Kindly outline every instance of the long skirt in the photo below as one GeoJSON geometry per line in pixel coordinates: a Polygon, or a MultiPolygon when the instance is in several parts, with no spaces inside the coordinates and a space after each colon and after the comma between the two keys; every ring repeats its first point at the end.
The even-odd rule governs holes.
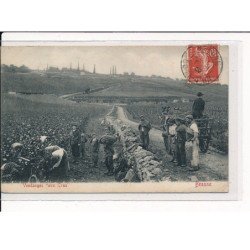
{"type": "Polygon", "coordinates": [[[187,163],[192,167],[198,167],[199,165],[199,143],[197,138],[196,140],[192,141],[190,141],[186,142],[185,146],[186,150],[186,155],[187,163]]]}
{"type": "Polygon", "coordinates": [[[186,165],[186,155],[185,146],[185,142],[176,142],[176,156],[178,163],[178,165],[182,165],[182,166],[186,165]]]}

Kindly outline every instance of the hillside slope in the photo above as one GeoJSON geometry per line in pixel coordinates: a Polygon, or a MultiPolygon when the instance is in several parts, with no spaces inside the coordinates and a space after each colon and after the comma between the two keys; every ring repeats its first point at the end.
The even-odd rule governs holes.
{"type": "Polygon", "coordinates": [[[80,76],[58,75],[51,75],[31,73],[22,74],[20,73],[2,73],[1,78],[1,84],[2,92],[7,92],[11,91],[16,92],[35,93],[50,94],[62,95],[63,94],[68,94],[76,92],[82,92],[89,88],[94,89],[114,84],[113,80],[107,77],[80,76]]]}
{"type": "Polygon", "coordinates": [[[107,75],[86,75],[82,76],[52,75],[29,73],[25,74],[15,73],[14,74],[8,73],[2,73],[1,84],[2,92],[7,92],[11,91],[16,92],[54,94],[58,95],[69,94],[79,92],[84,92],[87,88],[96,89],[106,87],[110,87],[103,90],[90,94],[90,96],[96,96],[103,97],[107,96],[148,97],[163,97],[171,96],[191,98],[195,96],[198,91],[203,92],[210,100],[222,99],[227,100],[228,92],[228,85],[188,85],[182,80],[175,80],[168,78],[154,78],[137,76],[133,77],[117,75],[115,77],[107,75]]]}

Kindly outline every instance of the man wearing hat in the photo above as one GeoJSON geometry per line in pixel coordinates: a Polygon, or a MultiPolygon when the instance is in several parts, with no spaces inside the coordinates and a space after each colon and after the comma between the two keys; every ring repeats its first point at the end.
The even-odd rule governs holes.
{"type": "Polygon", "coordinates": [[[72,131],[70,133],[70,143],[72,155],[74,160],[72,161],[75,162],[76,162],[78,157],[80,156],[80,151],[81,137],[79,129],[78,129],[76,124],[73,124],[72,129],[72,131]]]}
{"type": "Polygon", "coordinates": [[[203,93],[199,92],[198,91],[197,96],[198,98],[195,99],[192,107],[192,114],[194,119],[197,119],[202,118],[204,109],[205,107],[205,101],[202,99],[203,93]]]}
{"type": "Polygon", "coordinates": [[[149,145],[149,131],[151,130],[151,126],[150,122],[145,119],[143,115],[141,115],[140,118],[140,122],[138,128],[140,134],[141,144],[142,142],[142,147],[147,150],[149,145]]]}
{"type": "Polygon", "coordinates": [[[87,136],[83,131],[80,136],[80,154],[82,158],[85,158],[86,155],[84,154],[86,153],[85,148],[87,141],[88,141],[87,136]]]}
{"type": "Polygon", "coordinates": [[[105,135],[101,137],[100,142],[102,145],[103,143],[104,149],[105,165],[108,171],[108,172],[104,173],[110,176],[114,174],[113,160],[114,150],[114,143],[115,143],[117,139],[116,136],[112,135],[108,127],[106,127],[105,130],[105,135]]]}
{"type": "Polygon", "coordinates": [[[160,117],[162,122],[163,132],[162,134],[164,142],[165,147],[168,153],[169,152],[170,154],[170,150],[169,133],[169,121],[171,118],[172,114],[171,107],[167,106],[168,107],[162,107],[162,112],[160,117]]]}

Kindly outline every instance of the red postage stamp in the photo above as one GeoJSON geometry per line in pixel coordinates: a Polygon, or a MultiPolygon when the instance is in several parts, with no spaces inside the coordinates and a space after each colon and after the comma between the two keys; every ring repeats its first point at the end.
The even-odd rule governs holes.
{"type": "Polygon", "coordinates": [[[220,74],[222,70],[222,59],[218,49],[218,45],[189,45],[184,57],[185,58],[181,58],[187,62],[181,65],[183,66],[185,71],[184,75],[186,76],[188,83],[201,84],[205,84],[218,82],[220,74]]]}

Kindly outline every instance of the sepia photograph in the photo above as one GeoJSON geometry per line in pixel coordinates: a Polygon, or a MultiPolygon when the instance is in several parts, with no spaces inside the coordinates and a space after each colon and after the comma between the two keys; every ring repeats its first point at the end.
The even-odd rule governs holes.
{"type": "Polygon", "coordinates": [[[2,191],[7,193],[24,192],[162,192],[228,192],[229,167],[228,162],[229,144],[228,119],[229,67],[229,46],[216,44],[164,45],[98,45],[78,46],[73,44],[69,46],[3,46],[1,53],[1,161],[2,191]]]}
{"type": "Polygon", "coordinates": [[[201,250],[222,249],[245,249],[249,244],[247,226],[250,222],[250,172],[248,154],[250,150],[249,116],[250,98],[250,76],[248,69],[250,62],[249,9],[243,1],[229,2],[210,1],[204,4],[197,0],[183,1],[103,1],[96,0],[88,1],[20,1],[1,1],[0,30],[0,78],[1,116],[0,213],[0,242],[2,249],[27,250],[32,247],[41,250],[49,248],[63,250],[84,248],[93,249],[126,250],[132,248],[141,250],[155,249],[188,250],[198,246],[201,250]]]}

